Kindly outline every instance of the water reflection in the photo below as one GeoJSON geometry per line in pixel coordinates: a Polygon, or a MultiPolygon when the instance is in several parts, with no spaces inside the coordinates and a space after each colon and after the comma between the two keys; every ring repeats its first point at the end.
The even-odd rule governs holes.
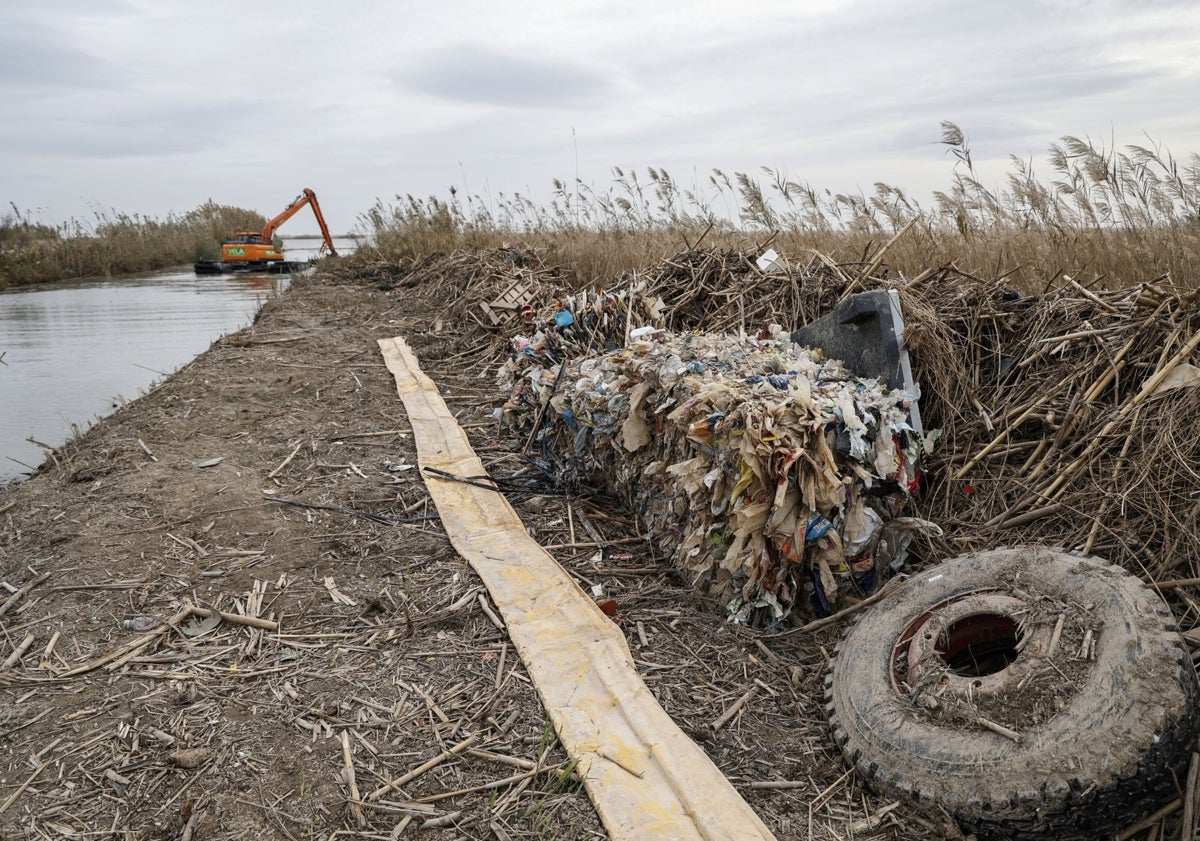
{"type": "Polygon", "coordinates": [[[0,483],[17,479],[43,460],[43,450],[25,440],[30,437],[56,447],[71,434],[72,424],[84,427],[115,409],[122,399],[133,400],[151,384],[184,365],[221,336],[248,324],[266,300],[282,291],[290,281],[286,275],[255,275],[198,277],[190,271],[177,270],[118,280],[53,286],[0,294],[0,445],[0,483]]]}

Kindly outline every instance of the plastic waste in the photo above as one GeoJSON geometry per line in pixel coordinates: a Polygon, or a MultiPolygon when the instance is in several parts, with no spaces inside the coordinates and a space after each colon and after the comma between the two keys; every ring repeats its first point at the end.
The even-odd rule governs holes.
{"type": "Polygon", "coordinates": [[[842,596],[862,596],[876,588],[893,563],[903,563],[909,543],[921,530],[895,531],[878,555],[885,526],[920,487],[920,455],[930,442],[911,428],[907,403],[915,398],[877,380],[853,377],[840,362],[794,344],[781,327],[774,326],[752,337],[676,334],[649,327],[631,330],[626,346],[584,353],[555,350],[569,338],[548,337],[540,351],[518,337],[500,378],[512,391],[501,409],[502,421],[527,432],[564,479],[618,494],[646,526],[648,539],[691,576],[698,586],[722,600],[735,620],[771,626],[795,611],[823,614],[835,609],[842,596]],[[564,367],[551,359],[557,352],[572,360],[564,367]]]}

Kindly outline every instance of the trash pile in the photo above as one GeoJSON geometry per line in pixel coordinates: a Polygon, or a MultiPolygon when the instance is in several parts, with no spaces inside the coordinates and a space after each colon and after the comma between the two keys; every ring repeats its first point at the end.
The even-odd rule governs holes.
{"type": "Polygon", "coordinates": [[[854,377],[841,363],[794,344],[778,324],[750,338],[665,331],[649,325],[631,329],[627,346],[603,350],[629,321],[631,299],[652,314],[662,300],[633,293],[619,297],[582,295],[563,302],[545,331],[513,338],[513,355],[500,374],[511,395],[499,413],[508,425],[530,431],[561,479],[618,495],[640,521],[640,531],[680,568],[691,572],[698,587],[718,597],[736,621],[775,628],[798,607],[802,615],[831,613],[843,596],[870,594],[887,571],[903,564],[914,521],[897,517],[920,482],[919,459],[925,442],[907,423],[911,395],[891,391],[877,380],[854,377]]]}
{"type": "MultiPolygon", "coordinates": [[[[1101,555],[1143,577],[1159,582],[1200,577],[1200,472],[1200,437],[1194,430],[1200,398],[1200,296],[1163,278],[1145,282],[1117,281],[1114,289],[1094,288],[1060,275],[1031,293],[1013,288],[1004,277],[986,278],[941,265],[910,278],[894,275],[877,257],[866,264],[839,264],[816,252],[759,267],[756,254],[697,247],[617,277],[602,288],[579,289],[529,251],[510,261],[507,251],[463,252],[423,261],[404,277],[405,289],[440,302],[462,348],[477,350],[460,363],[475,366],[509,358],[508,338],[525,334],[519,379],[541,366],[541,387],[552,387],[561,363],[618,351],[638,328],[755,335],[773,321],[789,330],[822,317],[852,292],[883,288],[899,293],[915,381],[921,385],[920,413],[926,428],[943,430],[935,450],[923,460],[928,487],[910,503],[915,515],[941,524],[948,536],[913,546],[922,563],[1003,544],[1038,543],[1101,555]],[[492,328],[479,303],[492,304],[523,273],[536,281],[530,299],[511,318],[492,328]]],[[[521,423],[534,425],[526,407],[521,423]]]]}

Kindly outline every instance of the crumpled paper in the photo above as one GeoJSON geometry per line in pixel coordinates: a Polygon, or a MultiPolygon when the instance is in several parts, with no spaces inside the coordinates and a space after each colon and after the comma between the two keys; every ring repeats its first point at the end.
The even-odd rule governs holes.
{"type": "Polygon", "coordinates": [[[602,488],[621,497],[635,514],[647,538],[691,576],[698,587],[720,599],[735,621],[776,626],[793,613],[827,615],[846,596],[865,596],[905,556],[898,537],[927,533],[909,523],[883,544],[888,562],[875,563],[883,534],[920,483],[919,455],[931,445],[909,426],[906,405],[914,396],[892,391],[878,380],[853,377],[840,362],[793,344],[784,329],[773,324],[758,337],[735,337],[641,329],[632,332],[626,346],[614,349],[592,348],[564,363],[563,341],[546,333],[512,339],[513,355],[501,371],[501,381],[512,392],[499,414],[507,424],[527,430],[541,418],[535,439],[567,480],[602,488]]]}

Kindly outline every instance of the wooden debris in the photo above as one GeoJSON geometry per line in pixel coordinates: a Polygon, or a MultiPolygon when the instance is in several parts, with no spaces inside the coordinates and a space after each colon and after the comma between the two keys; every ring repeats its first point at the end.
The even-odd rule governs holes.
{"type": "Polygon", "coordinates": [[[357,605],[356,601],[342,593],[337,587],[333,577],[327,575],[324,579],[324,585],[330,597],[335,603],[353,606],[357,605]]]}
{"type": "MultiPolygon", "coordinates": [[[[221,621],[268,631],[279,631],[279,622],[254,616],[229,613],[224,611],[216,611],[221,621]]],[[[204,618],[211,618],[215,612],[210,608],[193,605],[188,605],[187,609],[189,614],[204,618]]]]}
{"type": "Polygon", "coordinates": [[[360,803],[361,799],[358,787],[354,767],[349,735],[344,729],[340,734],[341,740],[343,761],[342,778],[347,787],[349,794],[349,802],[360,830],[368,825],[360,803]]]}
{"type": "Polygon", "coordinates": [[[297,443],[293,449],[283,461],[267,475],[267,479],[272,479],[288,466],[300,450],[303,445],[303,441],[297,443]]]}
{"type": "Polygon", "coordinates": [[[191,608],[187,607],[177,613],[159,627],[143,634],[122,646],[85,664],[78,666],[63,673],[64,678],[86,673],[105,666],[119,666],[141,649],[157,638],[167,633],[191,614],[191,608]]]}

